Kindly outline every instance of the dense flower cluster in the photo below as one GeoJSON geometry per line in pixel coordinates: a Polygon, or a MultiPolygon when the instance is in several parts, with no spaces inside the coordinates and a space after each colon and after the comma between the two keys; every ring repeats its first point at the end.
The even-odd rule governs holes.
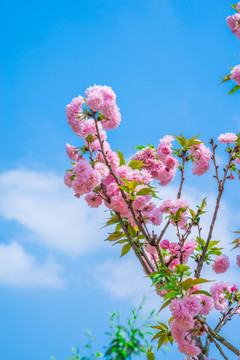
{"type": "Polygon", "coordinates": [[[233,14],[235,15],[229,16],[228,16],[226,20],[229,27],[233,34],[235,34],[240,40],[240,27],[239,23],[240,19],[240,14],[238,13],[233,14]]]}
{"type": "Polygon", "coordinates": [[[176,299],[172,300],[169,307],[172,314],[173,320],[170,325],[171,332],[174,339],[177,342],[179,351],[185,354],[190,356],[194,356],[199,355],[201,351],[194,340],[194,336],[197,337],[203,336],[205,332],[199,319],[199,314],[208,314],[213,307],[212,303],[212,299],[203,295],[198,296],[186,296],[181,299],[176,299]]]}
{"type": "MultiPolygon", "coordinates": [[[[213,245],[209,252],[208,245],[216,242],[209,240],[207,245],[201,237],[201,230],[199,223],[203,211],[205,201],[193,211],[186,200],[181,197],[181,191],[184,178],[184,166],[191,160],[193,164],[192,174],[201,176],[209,170],[211,158],[215,159],[214,151],[217,145],[212,143],[213,152],[195,137],[187,140],[183,137],[175,136],[181,147],[177,149],[172,147],[174,137],[166,135],[160,139],[158,146],[140,146],[127,165],[121,152],[112,150],[107,140],[107,130],[116,128],[122,119],[116,103],[116,95],[110,87],[95,85],[87,89],[85,97],[79,96],[73,99],[66,109],[68,123],[72,129],[83,141],[83,147],[77,147],[67,144],[66,151],[72,165],[71,169],[66,171],[64,181],[67,186],[73,189],[75,197],[85,196],[85,200],[90,207],[96,208],[103,204],[111,211],[116,229],[109,241],[124,244],[123,251],[132,247],[140,261],[146,274],[159,276],[154,283],[157,292],[169,306],[172,316],[170,320],[168,336],[177,343],[179,351],[188,356],[190,360],[201,353],[199,338],[207,334],[205,318],[214,308],[219,311],[224,311],[231,304],[240,300],[238,286],[227,283],[214,283],[211,287],[210,294],[201,289],[201,283],[207,282],[197,272],[193,276],[188,264],[190,259],[198,265],[206,259],[207,264],[212,263],[213,270],[218,274],[226,272],[230,266],[229,258],[213,245]],[[152,182],[157,181],[160,186],[165,186],[173,180],[178,170],[181,177],[181,184],[176,198],[155,201],[156,194],[152,182]],[[169,226],[176,230],[177,236],[176,241],[164,233],[169,226]],[[154,233],[152,225],[159,225],[166,222],[159,237],[154,233]],[[191,234],[192,227],[198,228],[198,236],[191,234]],[[132,239],[134,246],[129,239],[129,235],[132,239]]],[[[235,178],[232,173],[236,170],[236,163],[240,165],[239,136],[233,133],[225,133],[218,136],[218,142],[227,144],[227,151],[231,156],[224,181],[235,178]]],[[[240,268],[240,255],[237,255],[237,264],[240,268]]],[[[234,312],[240,314],[240,308],[236,308],[234,312]]],[[[206,360],[210,360],[206,355],[206,360]]]]}
{"type": "MultiPolygon", "coordinates": [[[[239,40],[240,38],[240,1],[239,3],[233,6],[237,12],[233,15],[232,16],[228,16],[226,20],[228,25],[228,26],[232,32],[232,33],[236,35],[239,40]]],[[[235,91],[239,90],[240,82],[240,65],[237,65],[231,70],[230,74],[227,75],[222,78],[224,78],[223,82],[230,80],[234,80],[237,85],[228,93],[231,94],[235,92],[235,91]]]]}
{"type": "Polygon", "coordinates": [[[192,146],[190,149],[190,152],[194,159],[193,162],[194,165],[192,171],[194,175],[202,175],[205,173],[206,173],[210,166],[209,163],[211,159],[211,154],[212,156],[210,149],[207,147],[202,143],[200,143],[200,144],[192,146]]]}
{"type": "Polygon", "coordinates": [[[142,161],[146,165],[145,169],[149,171],[153,179],[159,180],[159,184],[163,186],[169,184],[173,179],[175,175],[177,167],[178,167],[178,163],[177,159],[172,156],[172,144],[171,144],[174,139],[172,136],[167,135],[162,139],[160,139],[160,143],[156,151],[155,149],[148,147],[145,148],[136,153],[132,158],[133,160],[142,161]]]}
{"type": "Polygon", "coordinates": [[[226,282],[221,283],[215,282],[211,287],[211,293],[213,298],[214,304],[215,309],[220,311],[225,310],[228,304],[227,297],[227,293],[229,293],[231,292],[231,288],[230,284],[226,282]]]}

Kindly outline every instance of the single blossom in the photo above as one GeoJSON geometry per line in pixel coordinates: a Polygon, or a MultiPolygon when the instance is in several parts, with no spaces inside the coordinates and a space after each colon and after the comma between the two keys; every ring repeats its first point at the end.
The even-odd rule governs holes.
{"type": "Polygon", "coordinates": [[[230,265],[230,262],[228,257],[224,255],[221,255],[216,257],[214,262],[212,266],[213,269],[215,273],[220,274],[218,273],[223,273],[227,271],[230,265]]]}

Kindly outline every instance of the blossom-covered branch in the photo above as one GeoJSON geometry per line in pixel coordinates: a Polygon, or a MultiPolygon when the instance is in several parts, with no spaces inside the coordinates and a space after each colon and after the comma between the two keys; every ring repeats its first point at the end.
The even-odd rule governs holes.
{"type": "Polygon", "coordinates": [[[205,360],[208,355],[210,344],[214,344],[223,355],[219,342],[236,354],[240,351],[227,340],[220,336],[219,332],[232,316],[239,313],[240,294],[237,287],[230,284],[215,282],[209,290],[201,287],[209,283],[208,279],[201,278],[202,267],[211,265],[214,272],[220,274],[228,270],[231,262],[218,245],[219,241],[213,241],[212,237],[220,203],[227,181],[234,178],[234,173],[238,173],[240,160],[240,139],[238,135],[230,133],[220,135],[217,143],[225,145],[228,156],[227,164],[223,169],[223,179],[220,178],[216,157],[217,144],[211,139],[212,152],[197,136],[187,139],[182,135],[164,135],[157,146],[138,146],[128,165],[120,151],[113,151],[108,143],[106,130],[114,129],[120,124],[121,116],[116,103],[116,95],[110,87],[95,85],[86,90],[85,97],[77,96],[67,107],[68,122],[72,129],[84,142],[83,146],[75,147],[67,144],[66,149],[72,166],[65,174],[65,184],[73,189],[76,199],[84,195],[88,205],[94,208],[104,205],[109,211],[110,217],[106,225],[116,227],[110,233],[107,240],[122,247],[121,256],[125,255],[132,249],[146,274],[150,277],[159,297],[163,299],[161,310],[169,306],[172,315],[168,324],[160,323],[155,327],[158,331],[154,338],[158,339],[158,345],[176,342],[180,351],[191,359],[205,360]],[[204,198],[195,210],[182,196],[185,177],[185,169],[191,162],[193,175],[203,176],[209,169],[212,158],[218,186],[218,194],[207,238],[203,239],[201,233],[202,219],[207,203],[204,198]],[[162,186],[166,186],[172,182],[178,171],[180,176],[180,184],[176,198],[160,200],[158,196],[162,186]],[[208,325],[206,317],[214,308],[224,313],[213,331],[208,325]],[[168,240],[166,234],[170,227],[175,230],[176,239],[168,240]],[[191,259],[195,261],[189,266],[191,259]],[[195,228],[198,235],[194,235],[195,228]],[[173,146],[174,141],[178,144],[173,146]]]}

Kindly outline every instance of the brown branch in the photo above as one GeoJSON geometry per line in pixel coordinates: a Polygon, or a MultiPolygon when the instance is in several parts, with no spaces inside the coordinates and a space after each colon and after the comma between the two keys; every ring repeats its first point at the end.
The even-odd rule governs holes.
{"type": "Polygon", "coordinates": [[[180,186],[178,191],[177,198],[178,200],[181,196],[182,188],[183,187],[183,183],[185,179],[184,173],[186,160],[186,151],[183,151],[181,158],[182,156],[182,164],[180,168],[181,174],[181,179],[180,186]]]}
{"type": "Polygon", "coordinates": [[[222,355],[225,360],[228,360],[227,356],[225,355],[221,347],[214,338],[210,332],[206,329],[206,331],[208,334],[211,342],[213,342],[219,351],[221,355],[222,355]]]}
{"type": "Polygon", "coordinates": [[[157,239],[156,243],[159,244],[163,236],[167,229],[170,224],[170,220],[169,219],[167,223],[160,234],[159,238],[157,239]]]}
{"type": "MultiPolygon", "coordinates": [[[[219,190],[213,215],[206,243],[203,249],[203,252],[198,263],[197,270],[196,268],[195,274],[196,278],[200,277],[200,275],[203,265],[205,257],[208,247],[209,243],[211,240],[213,231],[217,216],[220,204],[220,201],[224,191],[224,187],[227,177],[228,171],[231,165],[233,159],[231,153],[229,159],[227,166],[224,169],[224,175],[223,180],[218,180],[219,182],[219,190]]],[[[210,140],[214,147],[214,144],[213,139],[210,140]]],[[[211,158],[215,157],[215,152],[213,157],[211,158]]],[[[215,176],[218,176],[218,172],[217,175],[215,176]]]]}
{"type": "MultiPolygon", "coordinates": [[[[114,178],[117,184],[117,185],[121,185],[118,178],[115,174],[110,163],[109,162],[105,153],[103,145],[103,141],[101,139],[96,117],[94,112],[92,112],[92,116],[95,122],[95,124],[97,132],[97,136],[100,143],[101,149],[105,162],[109,169],[111,174],[114,178]]],[[[130,210],[134,220],[139,229],[145,237],[148,242],[150,242],[150,240],[145,230],[142,226],[140,222],[138,220],[132,206],[131,202],[129,201],[128,200],[123,190],[121,188],[120,190],[121,194],[129,209],[130,210]]]]}
{"type": "Polygon", "coordinates": [[[219,323],[214,330],[214,331],[218,333],[221,329],[226,323],[226,322],[230,320],[232,316],[236,313],[240,306],[240,302],[238,302],[237,306],[233,309],[231,310],[233,311],[230,311],[231,307],[232,304],[229,305],[227,309],[228,309],[228,310],[225,315],[225,316],[221,318],[219,323]]]}
{"type": "Polygon", "coordinates": [[[235,347],[235,346],[230,343],[223,337],[217,333],[212,329],[211,330],[210,326],[205,323],[205,324],[207,327],[206,332],[219,342],[226,347],[235,354],[239,356],[240,354],[240,350],[235,347]]]}
{"type": "Polygon", "coordinates": [[[118,218],[120,224],[134,252],[141,264],[143,268],[148,275],[152,273],[151,272],[147,266],[141,255],[138,250],[136,245],[130,235],[119,213],[117,212],[115,212],[118,218]]]}

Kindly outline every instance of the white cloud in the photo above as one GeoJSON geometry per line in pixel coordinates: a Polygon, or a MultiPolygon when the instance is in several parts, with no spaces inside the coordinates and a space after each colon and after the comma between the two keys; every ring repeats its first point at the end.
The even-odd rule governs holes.
{"type": "Polygon", "coordinates": [[[18,244],[15,241],[8,245],[0,244],[0,284],[6,285],[10,285],[22,287],[39,287],[62,288],[64,285],[64,281],[61,277],[62,270],[63,270],[62,266],[58,265],[54,261],[50,260],[43,264],[38,263],[33,255],[26,253],[24,249],[18,244]]]}
{"type": "Polygon", "coordinates": [[[127,298],[136,306],[140,303],[144,296],[146,296],[146,303],[143,309],[146,311],[160,308],[162,299],[155,293],[155,288],[151,287],[151,280],[145,276],[140,264],[138,263],[137,259],[130,257],[131,258],[120,259],[113,261],[107,261],[94,267],[94,280],[99,284],[114,297],[123,299],[127,298]]]}
{"type": "Polygon", "coordinates": [[[22,169],[8,171],[0,175],[0,215],[9,220],[15,220],[31,232],[33,238],[50,248],[61,251],[70,255],[76,255],[89,252],[103,243],[100,237],[104,238],[104,231],[100,229],[104,222],[104,214],[103,209],[90,209],[83,199],[78,199],[74,198],[72,190],[67,188],[63,183],[63,178],[58,176],[52,172],[46,173],[22,169]]]}

